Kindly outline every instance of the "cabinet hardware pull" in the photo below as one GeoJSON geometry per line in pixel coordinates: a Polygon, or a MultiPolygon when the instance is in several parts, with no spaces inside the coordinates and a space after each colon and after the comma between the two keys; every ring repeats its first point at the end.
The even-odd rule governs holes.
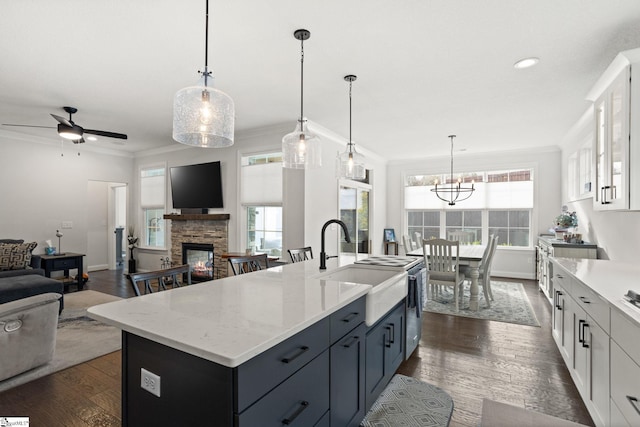
{"type": "MultiPolygon", "coordinates": [[[[390,336],[387,342],[387,334],[386,331],[384,335],[385,347],[390,348],[391,346],[391,340],[390,336]]],[[[390,326],[386,326],[384,330],[389,331],[389,335],[391,336],[391,328],[390,326]]]]}
{"type": "Polygon", "coordinates": [[[606,200],[606,190],[611,188],[609,187],[611,186],[604,186],[602,187],[601,188],[601,204],[609,204],[611,203],[606,200]]]}
{"type": "Polygon", "coordinates": [[[352,320],[357,317],[359,313],[358,312],[354,312],[352,313],[351,313],[342,319],[343,322],[348,323],[352,320]]]}
{"type": "Polygon", "coordinates": [[[343,344],[344,349],[345,348],[349,348],[360,339],[359,338],[358,336],[352,336],[348,343],[343,344]]]}
{"type": "Polygon", "coordinates": [[[583,326],[584,322],[585,324],[585,320],[579,320],[579,326],[578,335],[578,339],[579,343],[584,343],[584,339],[582,335],[584,333],[583,326]]]}
{"type": "Polygon", "coordinates": [[[293,361],[309,350],[309,347],[305,346],[301,346],[303,347],[299,347],[299,349],[297,353],[290,357],[284,358],[282,360],[283,363],[289,363],[293,361]]]}
{"type": "Polygon", "coordinates": [[[282,424],[287,425],[288,425],[292,424],[295,420],[305,409],[309,407],[310,403],[306,401],[302,401],[298,404],[300,404],[299,408],[288,418],[286,418],[282,420],[282,424]]]}
{"type": "Polygon", "coordinates": [[[395,324],[393,323],[391,324],[390,325],[391,328],[390,333],[390,344],[396,343],[395,342],[395,324]]]}
{"type": "Polygon", "coordinates": [[[629,401],[638,414],[640,414],[640,410],[638,407],[638,399],[635,397],[627,395],[626,397],[629,401]]]}
{"type": "Polygon", "coordinates": [[[582,347],[585,348],[589,348],[589,344],[587,344],[586,339],[586,333],[585,329],[589,327],[589,324],[585,321],[587,320],[581,320],[579,321],[583,324],[581,325],[582,331],[582,341],[579,341],[582,343],[582,347]]]}
{"type": "Polygon", "coordinates": [[[556,277],[561,279],[565,279],[563,278],[565,277],[560,274],[556,274],[556,277]]]}
{"type": "Polygon", "coordinates": [[[579,298],[582,302],[586,304],[590,304],[591,303],[586,297],[582,296],[579,297],[579,298]]]}

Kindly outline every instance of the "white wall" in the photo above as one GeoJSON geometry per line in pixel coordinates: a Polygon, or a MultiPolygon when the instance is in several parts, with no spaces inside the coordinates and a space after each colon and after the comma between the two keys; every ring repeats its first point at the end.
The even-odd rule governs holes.
{"type": "MultiPolygon", "coordinates": [[[[519,249],[499,247],[496,253],[492,270],[495,276],[519,278],[535,278],[535,255],[533,247],[537,242],[535,236],[548,230],[561,207],[560,151],[554,147],[546,147],[533,151],[519,151],[495,153],[454,153],[454,173],[490,170],[508,169],[522,167],[530,167],[534,169],[535,189],[535,199],[532,219],[533,229],[532,247],[527,249],[519,249]]],[[[391,162],[388,168],[386,206],[387,204],[387,227],[395,229],[397,237],[407,233],[406,217],[403,210],[404,176],[410,174],[440,173],[449,171],[450,157],[442,157],[391,162]]],[[[463,201],[455,208],[464,208],[463,201]]]]}
{"type": "Polygon", "coordinates": [[[34,253],[44,253],[45,240],[49,239],[57,246],[56,229],[63,231],[62,251],[88,253],[89,211],[88,184],[89,180],[100,181],[132,182],[133,158],[119,155],[111,150],[98,148],[100,142],[89,142],[80,146],[65,142],[62,151],[59,137],[39,138],[0,130],[0,235],[4,238],[17,238],[39,243],[34,253]],[[71,221],[74,228],[61,230],[62,221],[71,221]]]}
{"type": "Polygon", "coordinates": [[[89,271],[108,268],[108,236],[107,232],[108,214],[108,201],[110,186],[108,182],[89,180],[87,188],[87,249],[85,262],[89,271]]]}

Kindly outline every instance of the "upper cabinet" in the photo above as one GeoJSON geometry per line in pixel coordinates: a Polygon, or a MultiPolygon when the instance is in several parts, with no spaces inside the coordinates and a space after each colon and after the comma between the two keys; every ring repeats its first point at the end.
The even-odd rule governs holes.
{"type": "Polygon", "coordinates": [[[593,109],[594,136],[593,141],[593,169],[594,179],[593,188],[594,210],[635,210],[640,209],[640,147],[640,74],[640,48],[619,53],[586,98],[594,102],[593,109]]]}

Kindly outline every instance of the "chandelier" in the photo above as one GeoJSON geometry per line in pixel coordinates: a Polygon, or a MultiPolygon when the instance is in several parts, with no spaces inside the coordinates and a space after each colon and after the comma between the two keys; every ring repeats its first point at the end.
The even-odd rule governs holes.
{"type": "Polygon", "coordinates": [[[213,81],[212,72],[208,70],[208,46],[209,0],[206,2],[205,49],[205,64],[204,71],[198,71],[201,75],[198,85],[184,88],[180,90],[175,94],[173,106],[173,139],[178,142],[189,146],[218,148],[231,146],[234,142],[234,131],[235,109],[233,100],[225,93],[210,86],[213,81]]]}
{"type": "Polygon", "coordinates": [[[284,136],[282,140],[283,164],[283,168],[302,169],[312,169],[321,167],[321,153],[319,137],[308,130],[307,125],[307,120],[304,116],[303,110],[304,56],[304,40],[310,39],[310,31],[303,29],[299,29],[294,32],[294,37],[301,42],[301,81],[300,117],[294,131],[284,136]]]}
{"type": "Polygon", "coordinates": [[[457,202],[465,200],[469,198],[475,190],[473,180],[470,187],[463,185],[460,178],[454,182],[453,173],[453,140],[457,135],[449,135],[451,143],[450,179],[448,183],[440,185],[438,185],[437,179],[435,183],[435,188],[431,189],[439,199],[446,202],[451,206],[455,205],[457,202]]]}
{"type": "Polygon", "coordinates": [[[366,172],[364,160],[364,156],[356,151],[355,144],[352,140],[352,82],[356,80],[358,76],[352,75],[348,75],[344,77],[345,81],[349,82],[349,142],[344,153],[338,154],[336,161],[336,172],[337,178],[343,178],[355,180],[363,180],[366,176],[366,172]]]}

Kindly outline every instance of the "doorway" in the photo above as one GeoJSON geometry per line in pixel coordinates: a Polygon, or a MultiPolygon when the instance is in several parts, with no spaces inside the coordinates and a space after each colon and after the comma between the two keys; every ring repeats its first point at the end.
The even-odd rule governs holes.
{"type": "Polygon", "coordinates": [[[86,255],[87,271],[95,271],[108,269],[113,270],[124,265],[123,249],[126,255],[127,201],[127,183],[98,181],[88,180],[87,240],[87,251],[86,255]],[[116,229],[122,229],[119,234],[116,229]]]}
{"type": "Polygon", "coordinates": [[[339,190],[339,201],[340,219],[346,224],[352,243],[340,242],[340,253],[362,254],[366,254],[370,253],[371,243],[369,232],[370,216],[370,203],[371,185],[357,182],[351,183],[341,183],[339,190]]]}

